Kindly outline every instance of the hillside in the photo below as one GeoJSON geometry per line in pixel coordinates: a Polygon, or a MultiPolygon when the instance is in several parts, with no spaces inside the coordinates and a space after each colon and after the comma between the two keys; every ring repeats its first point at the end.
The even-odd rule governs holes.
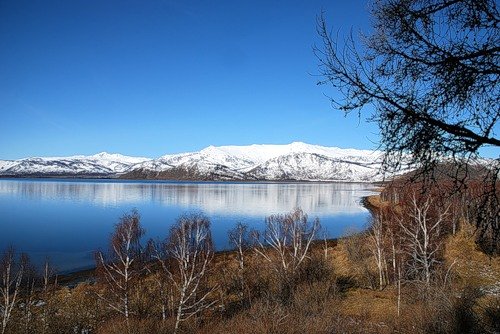
{"type": "Polygon", "coordinates": [[[381,164],[381,153],[376,151],[349,149],[311,145],[299,142],[295,142],[287,145],[208,146],[202,151],[167,155],[154,159],[129,157],[118,154],[101,153],[97,155],[48,158],[29,158],[17,160],[0,160],[0,177],[98,177],[134,179],[186,180],[197,181],[335,181],[362,182],[379,181],[384,178],[379,172],[381,164]]]}

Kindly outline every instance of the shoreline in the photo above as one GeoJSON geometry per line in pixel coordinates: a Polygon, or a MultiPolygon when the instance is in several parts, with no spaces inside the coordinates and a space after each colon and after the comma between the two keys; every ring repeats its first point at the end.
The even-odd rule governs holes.
{"type": "MultiPolygon", "coordinates": [[[[81,283],[87,282],[91,282],[95,281],[96,277],[95,272],[97,268],[95,267],[85,269],[78,269],[74,271],[68,271],[63,274],[58,275],[58,282],[63,286],[69,287],[73,287],[81,283]]],[[[363,196],[360,202],[360,204],[370,212],[370,215],[374,216],[373,215],[378,206],[374,203],[373,198],[379,198],[379,195],[369,195],[367,196],[363,196]]],[[[214,252],[214,258],[220,257],[229,256],[236,253],[236,250],[220,250],[214,252]]],[[[336,246],[338,242],[342,237],[336,237],[325,239],[329,246],[336,246]]],[[[326,242],[324,239],[317,239],[313,241],[312,246],[326,242]]]]}
{"type": "MultiPolygon", "coordinates": [[[[96,273],[97,267],[91,267],[93,268],[84,269],[73,271],[69,271],[63,274],[57,275],[57,284],[62,287],[67,287],[71,289],[82,283],[87,283],[91,284],[95,283],[97,277],[96,273]]],[[[325,241],[328,245],[328,247],[335,247],[341,237],[335,237],[337,238],[320,239],[316,239],[311,243],[311,247],[323,247],[325,241]]],[[[236,249],[232,250],[220,250],[214,252],[214,261],[224,261],[226,257],[231,257],[237,253],[236,249]]]]}

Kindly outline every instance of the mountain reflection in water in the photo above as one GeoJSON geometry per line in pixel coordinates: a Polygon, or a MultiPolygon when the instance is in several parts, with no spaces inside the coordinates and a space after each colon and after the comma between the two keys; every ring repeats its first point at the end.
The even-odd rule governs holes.
{"type": "Polygon", "coordinates": [[[133,208],[137,208],[141,214],[143,224],[147,231],[147,237],[158,238],[166,236],[169,227],[181,213],[193,211],[201,211],[211,218],[215,244],[220,249],[227,248],[227,231],[239,221],[246,223],[252,228],[262,228],[265,217],[275,213],[285,213],[296,207],[302,208],[311,218],[319,217],[330,237],[340,236],[347,227],[362,227],[367,221],[369,214],[359,203],[362,197],[373,193],[374,187],[369,184],[337,183],[216,183],[89,180],[50,180],[25,179],[21,180],[0,180],[0,208],[2,212],[0,223],[3,232],[0,236],[0,250],[12,244],[19,250],[25,251],[38,261],[48,255],[63,270],[92,266],[92,252],[99,248],[104,249],[114,224],[121,215],[133,208]]]}

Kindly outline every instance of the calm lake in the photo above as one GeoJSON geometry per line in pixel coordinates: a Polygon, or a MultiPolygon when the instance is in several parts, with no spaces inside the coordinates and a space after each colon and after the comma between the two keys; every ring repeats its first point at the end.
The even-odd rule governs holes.
{"type": "Polygon", "coordinates": [[[299,206],[312,218],[318,217],[329,237],[341,236],[348,228],[361,229],[368,223],[369,212],[360,205],[361,198],[374,193],[375,187],[369,184],[341,183],[221,183],[124,181],[106,180],[5,179],[0,181],[0,252],[12,244],[17,250],[28,253],[33,261],[38,264],[48,256],[60,272],[91,267],[94,263],[93,252],[98,249],[107,249],[108,240],[114,225],[123,214],[135,208],[139,211],[146,234],[144,241],[150,238],[164,238],[179,215],[190,212],[202,212],[210,218],[216,247],[220,250],[229,248],[226,232],[238,222],[246,223],[252,228],[263,229],[265,217],[276,213],[285,213],[299,206]]]}

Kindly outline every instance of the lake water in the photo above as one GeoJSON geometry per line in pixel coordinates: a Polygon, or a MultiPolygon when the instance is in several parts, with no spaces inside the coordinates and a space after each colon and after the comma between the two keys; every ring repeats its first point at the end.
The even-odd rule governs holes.
{"type": "Polygon", "coordinates": [[[16,250],[28,253],[35,263],[40,263],[48,256],[60,271],[65,271],[91,267],[94,263],[93,252],[98,249],[107,249],[108,240],[114,225],[123,214],[135,208],[139,211],[146,234],[144,239],[165,237],[170,227],[179,215],[189,212],[202,212],[210,218],[216,249],[228,249],[227,232],[238,222],[246,223],[252,228],[263,229],[265,217],[276,213],[285,213],[299,206],[312,218],[318,217],[330,238],[342,235],[348,229],[365,227],[369,218],[369,212],[360,205],[360,198],[374,193],[374,186],[367,184],[339,183],[221,183],[124,181],[104,180],[5,179],[0,181],[0,252],[12,244],[16,250]]]}

